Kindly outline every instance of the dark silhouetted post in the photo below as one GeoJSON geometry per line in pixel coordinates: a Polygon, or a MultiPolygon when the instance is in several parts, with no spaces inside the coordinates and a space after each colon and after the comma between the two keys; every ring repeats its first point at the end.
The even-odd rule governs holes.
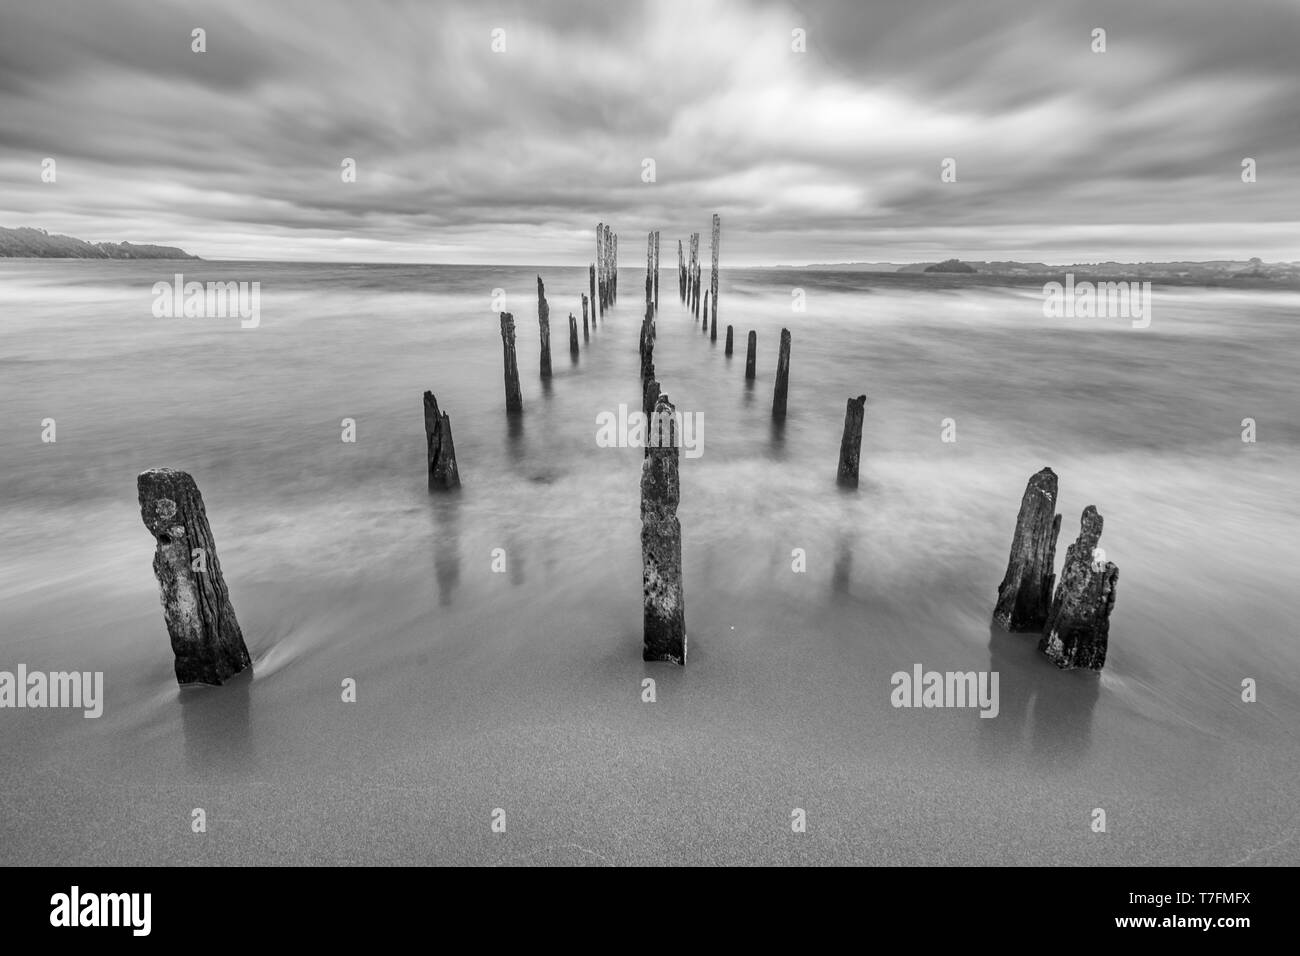
{"type": "Polygon", "coordinates": [[[1038,649],[1060,668],[1081,668],[1101,670],[1105,662],[1108,645],[1109,619],[1115,603],[1118,572],[1117,565],[1105,560],[1105,554],[1098,546],[1104,519],[1091,504],[1083,512],[1079,537],[1067,550],[1061,575],[1038,649]]]}
{"type": "Polygon", "coordinates": [[[756,375],[756,330],[750,330],[748,334],[747,347],[746,367],[745,376],[746,380],[754,380],[756,375]]]}
{"type": "Polygon", "coordinates": [[[596,305],[597,300],[596,273],[596,267],[593,262],[589,267],[590,299],[591,304],[592,324],[595,324],[597,312],[596,305]]]}
{"type": "Polygon", "coordinates": [[[540,373],[543,378],[549,378],[552,374],[550,347],[549,307],[545,296],[543,280],[538,275],[537,280],[538,314],[541,346],[540,373]]]}
{"type": "Polygon", "coordinates": [[[712,220],[712,244],[711,281],[710,285],[712,309],[712,322],[716,324],[717,319],[719,288],[720,221],[719,214],[714,214],[712,220]]]}
{"type": "Polygon", "coordinates": [[[511,313],[500,313],[501,335],[503,344],[506,408],[508,413],[522,413],[522,402],[517,365],[515,341],[515,324],[511,313]]]}
{"type": "Polygon", "coordinates": [[[1053,595],[1055,550],[1062,517],[1054,512],[1058,496],[1058,478],[1050,468],[1044,468],[1029,479],[1020,506],[1006,571],[998,590],[998,597],[993,616],[993,623],[1013,632],[1041,632],[1049,614],[1053,595]]]}
{"type": "Polygon", "coordinates": [[[733,352],[733,326],[728,324],[725,342],[725,357],[731,357],[733,352]]]}
{"type": "Polygon", "coordinates": [[[840,486],[858,488],[861,444],[866,394],[847,400],[846,412],[841,444],[837,475],[837,482],[840,486]]]}
{"type": "Polygon", "coordinates": [[[576,361],[579,354],[579,346],[576,319],[573,313],[569,313],[569,340],[571,356],[576,361]]]}
{"type": "Polygon", "coordinates": [[[157,541],[153,567],[158,582],[164,618],[175,657],[174,670],[179,685],[198,683],[218,685],[252,664],[225,585],[201,494],[189,473],[168,468],[156,468],[140,473],[136,482],[143,523],[157,541]]]}
{"type": "Polygon", "coordinates": [[[582,297],[583,336],[585,342],[589,341],[588,320],[588,300],[585,294],[582,297]]]}
{"type": "Polygon", "coordinates": [[[788,329],[783,328],[781,333],[780,340],[778,364],[776,373],[772,411],[773,417],[781,420],[786,416],[791,338],[791,334],[788,329]]]}
{"type": "Polygon", "coordinates": [[[654,233],[654,237],[653,292],[653,297],[655,312],[657,316],[659,304],[659,283],[660,261],[660,233],[657,229],[654,233]]]}
{"type": "Polygon", "coordinates": [[[449,417],[446,413],[440,411],[436,398],[431,391],[425,391],[423,397],[428,459],[428,486],[430,491],[452,489],[460,486],[460,481],[449,417]]]}

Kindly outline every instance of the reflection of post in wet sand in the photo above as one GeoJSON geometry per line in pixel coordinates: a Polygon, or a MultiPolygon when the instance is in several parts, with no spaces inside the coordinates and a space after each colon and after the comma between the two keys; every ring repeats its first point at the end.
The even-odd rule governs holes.
{"type": "Polygon", "coordinates": [[[435,575],[438,586],[440,606],[449,606],[460,576],[459,502],[452,500],[433,501],[434,515],[434,526],[432,536],[435,575]]]}
{"type": "Polygon", "coordinates": [[[832,575],[831,586],[832,594],[843,595],[849,595],[852,573],[853,551],[853,535],[849,533],[841,533],[838,540],[837,551],[832,575]]]}
{"type": "Polygon", "coordinates": [[[1096,672],[1061,671],[1036,652],[1037,635],[1009,633],[996,625],[990,625],[989,670],[999,672],[999,712],[997,717],[979,720],[981,745],[999,756],[1027,755],[1032,763],[1044,769],[1063,769],[1081,760],[1090,748],[1093,713],[1100,691],[1100,678],[1096,672]]]}
{"type": "Polygon", "coordinates": [[[222,773],[251,770],[255,762],[251,731],[250,702],[253,675],[251,668],[227,680],[220,687],[182,686],[178,692],[187,765],[192,769],[222,773]]]}
{"type": "Polygon", "coordinates": [[[510,459],[516,463],[522,460],[525,452],[524,429],[524,421],[522,413],[512,413],[507,415],[507,425],[508,423],[506,446],[507,453],[510,459]]]}

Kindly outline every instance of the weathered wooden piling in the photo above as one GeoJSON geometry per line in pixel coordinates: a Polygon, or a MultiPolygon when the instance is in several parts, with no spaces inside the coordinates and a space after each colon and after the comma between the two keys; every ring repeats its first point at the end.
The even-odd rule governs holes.
{"type": "Polygon", "coordinates": [[[1081,668],[1101,670],[1105,662],[1108,646],[1109,619],[1116,600],[1118,569],[1114,563],[1105,560],[1104,552],[1097,547],[1104,521],[1095,506],[1089,505],[1083,512],[1079,537],[1067,549],[1060,580],[1037,648],[1060,668],[1081,668]]]}
{"type": "Polygon", "coordinates": [[[704,295],[703,322],[702,321],[701,331],[707,335],[709,328],[709,309],[710,293],[706,291],[704,295]]]}
{"type": "Polygon", "coordinates": [[[610,277],[611,303],[617,301],[618,293],[618,234],[611,234],[610,267],[610,277]]]}
{"type": "Polygon", "coordinates": [[[652,231],[647,234],[646,268],[645,281],[645,303],[648,307],[653,305],[653,281],[654,259],[654,249],[655,233],[652,231]]]}
{"type": "Polygon", "coordinates": [[[659,283],[660,261],[660,233],[657,229],[654,233],[653,274],[653,298],[655,311],[657,316],[659,304],[659,283]]]}
{"type": "Polygon", "coordinates": [[[597,281],[596,300],[599,304],[599,314],[603,316],[606,308],[606,269],[605,238],[605,227],[603,223],[598,223],[596,229],[596,257],[597,281]]]}
{"type": "Polygon", "coordinates": [[[607,307],[612,305],[614,292],[614,275],[613,234],[610,226],[606,223],[604,246],[605,251],[606,301],[607,307]]]}
{"type": "Polygon", "coordinates": [[[427,442],[428,486],[430,491],[449,490],[460,486],[460,481],[449,417],[447,413],[440,411],[436,398],[431,391],[425,391],[423,396],[424,414],[427,442]]]}
{"type": "Polygon", "coordinates": [[[717,318],[719,289],[719,264],[720,242],[720,216],[715,213],[712,218],[711,269],[711,277],[710,286],[712,309],[712,321],[716,324],[717,318]]]}
{"type": "Polygon", "coordinates": [[[756,376],[756,330],[750,330],[748,334],[747,345],[747,352],[745,376],[746,380],[754,380],[756,376]]]}
{"type": "Polygon", "coordinates": [[[998,597],[992,619],[994,624],[1014,632],[1042,632],[1053,601],[1054,558],[1062,517],[1054,512],[1058,497],[1058,476],[1049,468],[1044,468],[1029,478],[1020,506],[1006,571],[998,590],[998,597]]]}
{"type": "Polygon", "coordinates": [[[642,410],[648,417],[654,409],[654,403],[658,396],[658,387],[655,377],[653,358],[656,334],[656,328],[652,303],[647,302],[641,328],[639,348],[640,352],[640,373],[643,401],[642,410]]]}
{"type": "Polygon", "coordinates": [[[791,338],[791,334],[788,329],[783,328],[781,332],[778,362],[775,380],[772,412],[773,418],[782,419],[786,416],[791,338]]]}
{"type": "Polygon", "coordinates": [[[540,336],[540,373],[543,378],[550,378],[552,373],[550,345],[549,307],[545,295],[543,280],[539,275],[537,279],[538,316],[540,336]]]}
{"type": "Polygon", "coordinates": [[[252,664],[228,594],[201,494],[190,474],[168,468],[156,468],[140,473],[136,482],[143,523],[157,541],[153,567],[158,582],[165,621],[175,659],[173,669],[180,685],[199,683],[218,685],[252,664]]]}
{"type": "Polygon", "coordinates": [[[845,487],[857,488],[859,484],[859,475],[860,455],[866,394],[847,400],[845,420],[841,442],[836,484],[845,487]]]}
{"type": "Polygon", "coordinates": [[[718,322],[715,308],[713,312],[712,323],[709,330],[710,334],[710,342],[716,342],[718,330],[718,322]]]}
{"type": "Polygon", "coordinates": [[[729,324],[727,328],[724,353],[726,357],[731,357],[733,352],[733,326],[729,324]]]}
{"type": "MultiPolygon", "coordinates": [[[[583,327],[584,341],[589,341],[588,326],[588,299],[585,293],[582,297],[582,305],[583,327]]],[[[594,327],[594,316],[592,323],[594,327]]]]}
{"type": "Polygon", "coordinates": [[[649,432],[641,479],[641,498],[643,573],[643,660],[667,662],[682,665],[686,664],[687,642],[684,621],[684,600],[681,553],[681,531],[677,511],[680,499],[679,460],[675,409],[667,395],[659,395],[649,418],[649,432]]]}
{"type": "Polygon", "coordinates": [[[508,413],[521,413],[523,408],[520,388],[515,345],[515,326],[512,314],[502,312],[500,316],[501,333],[503,348],[506,407],[508,413]]]}
{"type": "Polygon", "coordinates": [[[596,309],[597,298],[596,285],[596,267],[594,262],[589,267],[589,273],[590,297],[592,320],[594,326],[597,312],[596,309]]]}
{"type": "Polygon", "coordinates": [[[686,302],[686,268],[682,241],[678,239],[678,249],[679,265],[678,270],[679,292],[679,299],[684,306],[686,302]]]}
{"type": "Polygon", "coordinates": [[[573,313],[569,313],[568,319],[569,323],[569,340],[571,357],[576,360],[579,355],[579,345],[576,319],[573,313]]]}

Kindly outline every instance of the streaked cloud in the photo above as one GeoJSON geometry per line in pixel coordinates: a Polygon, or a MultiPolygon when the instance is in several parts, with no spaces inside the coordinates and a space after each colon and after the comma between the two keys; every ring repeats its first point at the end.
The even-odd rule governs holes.
{"type": "Polygon", "coordinates": [[[723,214],[726,258],[735,264],[962,257],[1058,260],[1247,257],[1300,260],[1299,6],[1286,0],[1059,3],[1031,0],[787,3],[712,0],[632,3],[194,2],[0,0],[0,224],[37,226],[86,238],[174,244],[210,258],[576,263],[590,258],[593,223],[605,219],[630,238],[657,226],[670,238],[706,228],[712,211],[723,214]],[[1242,184],[1239,164],[1246,155],[1258,161],[1258,183],[1242,184]],[[40,183],[40,161],[48,155],[58,162],[58,183],[40,183]],[[338,174],[344,156],[357,159],[358,182],[345,185],[338,174]],[[956,158],[958,183],[940,183],[939,163],[956,158]],[[1090,52],[1091,29],[1107,29],[1107,53],[1090,52]],[[190,52],[190,31],[207,30],[207,53],[190,52]],[[790,51],[794,28],[807,30],[807,53],[790,51]],[[491,52],[492,29],[505,29],[506,53],[491,52]],[[640,182],[645,157],[656,162],[657,183],[640,182]]]}

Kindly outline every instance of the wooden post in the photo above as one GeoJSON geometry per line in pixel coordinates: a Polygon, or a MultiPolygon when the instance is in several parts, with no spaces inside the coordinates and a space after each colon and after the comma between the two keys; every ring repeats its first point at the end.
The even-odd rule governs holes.
{"type": "Polygon", "coordinates": [[[616,301],[618,296],[618,234],[611,234],[610,272],[611,302],[616,301]]]}
{"type": "Polygon", "coordinates": [[[604,243],[605,235],[605,228],[603,223],[598,223],[596,230],[597,249],[596,258],[597,280],[597,289],[596,294],[599,305],[599,313],[602,317],[606,308],[606,259],[604,243]]]}
{"type": "Polygon", "coordinates": [[[590,300],[591,306],[592,323],[594,326],[597,314],[596,305],[597,300],[596,293],[596,267],[594,262],[589,267],[590,300]]]}
{"type": "Polygon", "coordinates": [[[540,373],[543,378],[551,378],[552,372],[550,345],[549,308],[545,295],[543,280],[538,275],[537,280],[538,314],[541,346],[540,373]]]}
{"type": "Polygon", "coordinates": [[[576,319],[573,313],[569,313],[569,339],[571,358],[576,361],[579,356],[579,346],[576,319]]]}
{"type": "Polygon", "coordinates": [[[657,229],[654,233],[654,266],[653,277],[654,289],[653,296],[655,312],[657,316],[659,304],[659,283],[660,261],[660,233],[657,229]]]}
{"type": "Polygon", "coordinates": [[[720,241],[720,218],[719,214],[714,214],[712,220],[712,248],[711,281],[710,285],[712,308],[712,320],[716,325],[719,288],[719,263],[720,241]]]}
{"type": "Polygon", "coordinates": [[[518,373],[515,343],[515,326],[512,314],[502,312],[500,316],[501,333],[503,347],[506,408],[508,413],[521,413],[523,408],[518,373]]]}
{"type": "Polygon", "coordinates": [[[436,398],[431,391],[425,391],[423,397],[427,442],[428,486],[430,491],[452,489],[460,486],[460,481],[450,423],[449,415],[440,411],[436,398]]]}
{"type": "Polygon", "coordinates": [[[157,541],[153,567],[158,582],[165,621],[175,659],[174,670],[178,684],[220,684],[252,664],[228,594],[201,495],[190,474],[168,468],[156,468],[140,473],[137,479],[138,499],[144,524],[157,541]]]}
{"type": "Polygon", "coordinates": [[[643,412],[648,416],[653,412],[654,402],[658,395],[658,387],[655,377],[653,358],[656,334],[656,325],[653,313],[652,303],[647,302],[640,335],[640,345],[641,382],[643,398],[643,412]],[[654,383],[653,390],[650,383],[654,383]]]}
{"type": "Polygon", "coordinates": [[[1029,479],[1022,497],[1006,571],[998,590],[998,597],[993,615],[993,623],[1013,632],[1041,632],[1049,614],[1053,596],[1055,550],[1062,517],[1054,512],[1058,497],[1058,478],[1050,468],[1043,468],[1029,479]]]}
{"type": "Polygon", "coordinates": [[[1080,537],[1067,548],[1060,583],[1056,590],[1038,649],[1060,668],[1081,668],[1101,670],[1105,662],[1108,646],[1109,618],[1115,604],[1118,570],[1114,563],[1106,561],[1104,551],[1097,547],[1104,521],[1095,506],[1089,505],[1082,514],[1080,537]]]}
{"type": "Polygon", "coordinates": [[[837,483],[844,487],[858,488],[860,453],[866,396],[862,395],[855,398],[850,397],[847,401],[837,474],[837,483]]]}
{"type": "Polygon", "coordinates": [[[756,373],[756,330],[750,330],[748,334],[745,379],[754,381],[756,373]]]}
{"type": "Polygon", "coordinates": [[[725,357],[731,357],[733,352],[733,326],[728,324],[725,342],[725,357]]]}
{"type": "Polygon", "coordinates": [[[712,317],[712,322],[710,326],[710,342],[717,342],[718,324],[716,307],[716,303],[715,301],[712,317]]]}
{"type": "Polygon", "coordinates": [[[679,290],[679,299],[684,306],[686,302],[686,279],[684,253],[682,241],[679,238],[678,245],[679,266],[678,270],[679,290]]]}
{"type": "Polygon", "coordinates": [[[775,382],[772,413],[774,418],[782,419],[786,417],[791,338],[791,334],[788,329],[783,328],[781,333],[780,340],[778,363],[775,382]]]}
{"type": "Polygon", "coordinates": [[[654,258],[654,233],[650,231],[647,235],[647,250],[645,284],[645,302],[647,306],[653,306],[653,280],[654,258]]]}
{"type": "MultiPolygon", "coordinates": [[[[583,331],[584,335],[584,341],[589,341],[588,330],[588,297],[584,294],[582,298],[583,331]]],[[[594,327],[594,317],[592,324],[594,327]]]]}
{"type": "Polygon", "coordinates": [[[704,294],[703,321],[701,329],[703,333],[707,334],[709,327],[709,310],[710,292],[706,291],[704,294]]]}
{"type": "Polygon", "coordinates": [[[659,395],[650,418],[646,455],[643,461],[641,481],[641,497],[643,573],[643,660],[667,662],[682,665],[686,664],[687,640],[684,623],[684,598],[681,555],[681,531],[677,511],[680,498],[679,464],[674,407],[666,395],[659,395]]]}

